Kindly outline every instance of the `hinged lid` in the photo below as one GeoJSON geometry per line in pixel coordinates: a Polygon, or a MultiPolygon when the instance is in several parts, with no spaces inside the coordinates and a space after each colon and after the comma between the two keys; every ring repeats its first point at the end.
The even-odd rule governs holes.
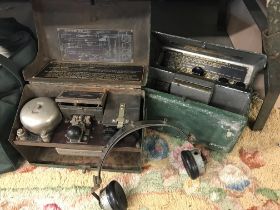
{"type": "Polygon", "coordinates": [[[138,1],[98,0],[94,1],[88,0],[34,0],[32,4],[38,39],[39,48],[37,56],[34,62],[24,70],[24,75],[25,79],[32,82],[66,83],[71,84],[88,85],[90,84],[100,86],[106,85],[115,86],[138,86],[145,85],[149,62],[150,16],[150,1],[138,1]]]}

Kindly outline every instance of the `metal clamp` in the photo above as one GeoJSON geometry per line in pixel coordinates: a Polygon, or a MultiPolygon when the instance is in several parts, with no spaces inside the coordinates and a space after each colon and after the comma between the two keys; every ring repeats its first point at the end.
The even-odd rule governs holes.
{"type": "Polygon", "coordinates": [[[125,103],[121,103],[120,105],[119,112],[118,116],[116,120],[117,124],[117,128],[119,129],[123,127],[125,120],[124,115],[125,117],[125,103]]]}

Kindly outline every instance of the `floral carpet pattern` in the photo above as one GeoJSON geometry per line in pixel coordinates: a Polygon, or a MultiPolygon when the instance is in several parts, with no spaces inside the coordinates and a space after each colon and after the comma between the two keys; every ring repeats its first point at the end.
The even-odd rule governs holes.
{"type": "MultiPolygon", "coordinates": [[[[119,181],[123,186],[128,197],[129,209],[150,210],[208,209],[223,210],[280,210],[280,110],[274,109],[265,127],[262,132],[252,132],[249,128],[245,129],[239,141],[231,153],[225,154],[202,150],[207,159],[206,174],[194,181],[189,178],[181,162],[180,155],[180,150],[193,148],[191,144],[179,140],[160,133],[151,132],[144,143],[145,154],[149,160],[145,165],[141,174],[125,173],[103,172],[103,187],[113,179],[119,181]]],[[[25,210],[29,209],[56,210],[64,210],[75,209],[80,210],[99,209],[97,201],[92,197],[90,193],[94,171],[85,173],[81,170],[38,167],[25,164],[15,172],[0,175],[0,210],[25,210]]]]}

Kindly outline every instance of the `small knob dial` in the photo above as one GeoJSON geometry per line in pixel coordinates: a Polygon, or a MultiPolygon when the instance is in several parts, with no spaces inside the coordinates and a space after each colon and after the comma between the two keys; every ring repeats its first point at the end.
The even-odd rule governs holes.
{"type": "Polygon", "coordinates": [[[242,82],[236,82],[235,85],[237,88],[244,90],[246,87],[246,85],[242,82]]]}
{"type": "Polygon", "coordinates": [[[223,84],[229,84],[229,80],[227,78],[221,77],[220,79],[219,77],[219,82],[221,82],[223,84]]]}
{"type": "Polygon", "coordinates": [[[82,135],[82,130],[80,126],[76,125],[73,125],[69,126],[68,130],[67,128],[66,136],[71,142],[75,142],[73,141],[77,142],[79,141],[82,135]]]}
{"type": "Polygon", "coordinates": [[[203,68],[199,67],[195,67],[192,69],[192,73],[196,75],[203,76],[205,75],[205,70],[203,68]]]}

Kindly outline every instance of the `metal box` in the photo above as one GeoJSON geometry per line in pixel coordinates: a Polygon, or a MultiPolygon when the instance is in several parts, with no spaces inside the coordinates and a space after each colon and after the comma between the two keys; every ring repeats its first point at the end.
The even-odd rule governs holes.
{"type": "Polygon", "coordinates": [[[151,56],[149,76],[146,92],[147,119],[162,118],[169,118],[177,122],[188,131],[194,134],[198,143],[204,144],[211,149],[228,152],[233,148],[239,137],[247,122],[247,116],[251,101],[252,90],[251,86],[257,72],[265,68],[266,64],[266,55],[242,51],[217,45],[176,36],[165,34],[158,32],[153,32],[151,39],[151,56]]]}
{"type": "MultiPolygon", "coordinates": [[[[118,1],[62,0],[58,1],[54,0],[36,0],[32,3],[38,39],[39,49],[35,61],[24,70],[24,79],[29,82],[24,88],[19,105],[16,117],[9,140],[28,162],[35,164],[50,165],[62,167],[69,167],[94,168],[98,164],[100,155],[110,136],[117,128],[128,121],[141,120],[143,116],[145,94],[141,87],[146,84],[149,60],[150,28],[150,3],[143,1],[118,1]],[[42,142],[38,135],[34,140],[21,140],[16,131],[22,127],[19,117],[21,109],[27,102],[36,97],[48,97],[56,102],[63,116],[63,121],[55,130],[49,142],[42,142]],[[91,131],[86,142],[70,140],[65,133],[74,115],[81,116],[90,115],[94,116],[94,127],[91,131]]],[[[142,133],[138,133],[133,136],[128,137],[117,145],[105,162],[104,168],[110,170],[135,171],[141,170],[142,139],[142,133]]]]}

